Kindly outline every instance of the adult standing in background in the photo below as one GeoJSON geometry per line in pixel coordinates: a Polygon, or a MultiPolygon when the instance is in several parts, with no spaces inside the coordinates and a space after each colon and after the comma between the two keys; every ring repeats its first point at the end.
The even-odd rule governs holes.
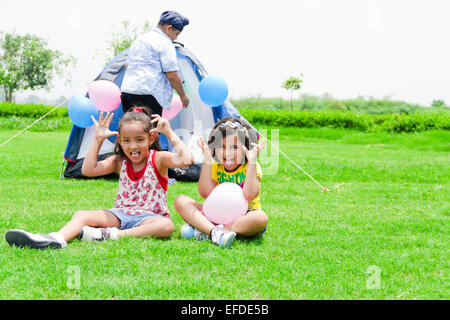
{"type": "Polygon", "coordinates": [[[173,89],[177,92],[183,103],[183,107],[187,107],[189,103],[189,99],[183,87],[181,77],[178,72],[177,56],[175,47],[172,42],[175,41],[185,26],[189,24],[189,19],[175,11],[165,11],[161,15],[158,25],[149,32],[142,35],[132,42],[129,51],[127,61],[127,69],[125,73],[121,88],[122,93],[121,98],[124,113],[133,106],[143,105],[149,107],[153,113],[162,114],[162,108],[170,108],[173,95],[173,89]]]}

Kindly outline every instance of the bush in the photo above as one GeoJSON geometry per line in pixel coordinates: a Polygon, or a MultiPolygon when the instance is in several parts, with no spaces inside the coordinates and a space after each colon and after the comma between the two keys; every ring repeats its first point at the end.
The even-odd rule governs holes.
{"type": "MultiPolygon", "coordinates": [[[[352,111],[342,111],[342,104],[335,102],[335,110],[311,112],[307,110],[303,111],[298,110],[290,111],[276,108],[271,110],[262,109],[244,108],[239,109],[240,113],[252,124],[261,124],[276,127],[322,127],[347,128],[365,131],[382,131],[395,133],[404,132],[415,132],[436,129],[450,130],[450,112],[424,112],[420,111],[385,114],[365,114],[352,111]]],[[[50,106],[31,104],[18,104],[4,102],[0,104],[0,129],[21,129],[52,110],[55,106],[50,106]]],[[[70,129],[71,125],[67,107],[59,107],[36,125],[36,129],[41,131],[59,129],[70,129]]]]}
{"type": "Polygon", "coordinates": [[[435,129],[439,129],[450,130],[450,117],[448,114],[428,113],[413,113],[408,115],[400,114],[394,114],[389,117],[384,117],[386,118],[384,122],[380,124],[383,131],[394,132],[412,132],[425,131],[435,129]]]}
{"type": "Polygon", "coordinates": [[[447,113],[443,114],[435,113],[388,114],[378,115],[359,114],[351,112],[332,111],[314,112],[270,110],[240,109],[240,113],[251,123],[256,123],[273,126],[288,127],[292,126],[297,127],[332,127],[349,128],[364,131],[384,131],[396,133],[397,132],[411,132],[424,131],[434,129],[439,129],[450,130],[450,115],[447,113]]]}
{"type": "MultiPolygon", "coordinates": [[[[331,111],[335,110],[344,111],[349,111],[361,114],[384,114],[401,113],[430,112],[435,113],[450,112],[450,108],[446,106],[443,101],[437,100],[434,101],[435,108],[428,107],[416,104],[413,104],[402,101],[396,101],[388,99],[379,99],[359,97],[355,99],[334,99],[330,94],[325,94],[318,96],[303,94],[297,99],[293,99],[292,103],[294,110],[313,111],[331,111]]],[[[248,109],[274,109],[291,110],[290,101],[279,98],[267,98],[258,96],[239,99],[233,99],[231,102],[239,109],[243,108],[248,109]]]]}
{"type": "MultiPolygon", "coordinates": [[[[56,107],[37,104],[18,104],[7,102],[0,102],[0,117],[5,117],[12,116],[23,117],[38,118],[46,114],[56,107]]],[[[46,116],[49,118],[55,118],[68,117],[68,108],[61,106],[46,116]]]]}

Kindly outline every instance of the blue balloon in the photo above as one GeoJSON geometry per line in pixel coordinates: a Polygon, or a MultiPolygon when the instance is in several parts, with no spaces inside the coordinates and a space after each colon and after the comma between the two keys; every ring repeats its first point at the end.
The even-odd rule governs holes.
{"type": "Polygon", "coordinates": [[[98,115],[98,109],[94,102],[88,98],[83,96],[73,96],[69,103],[68,107],[68,111],[69,117],[74,124],[79,127],[84,128],[90,127],[93,123],[91,116],[94,116],[96,119],[98,115]]]}
{"type": "Polygon", "coordinates": [[[227,84],[224,79],[216,75],[209,75],[202,79],[199,85],[199,93],[200,97],[204,103],[212,107],[216,107],[222,105],[228,97],[228,88],[227,84]]]}

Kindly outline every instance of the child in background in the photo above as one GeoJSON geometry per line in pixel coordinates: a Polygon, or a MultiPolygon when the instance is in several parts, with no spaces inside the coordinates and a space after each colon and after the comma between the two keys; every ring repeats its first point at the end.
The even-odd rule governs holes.
{"type": "Polygon", "coordinates": [[[105,119],[101,111],[98,122],[93,118],[95,126],[95,137],[85,158],[82,168],[82,174],[89,177],[102,176],[116,171],[119,175],[119,187],[113,208],[93,211],[77,211],[69,222],[59,231],[48,234],[35,234],[16,229],[7,231],[6,240],[11,245],[41,249],[50,248],[62,248],[66,246],[67,242],[77,237],[87,241],[98,241],[108,239],[116,240],[124,236],[164,238],[170,236],[174,230],[167,204],[168,168],[176,168],[188,166],[193,162],[192,153],[172,130],[168,121],[158,115],[150,115],[150,111],[143,107],[139,108],[135,107],[123,115],[119,123],[118,132],[108,130],[114,114],[107,113],[105,119]],[[97,161],[99,151],[104,140],[114,135],[118,136],[115,148],[115,154],[102,161],[97,161]],[[161,151],[159,144],[159,133],[163,133],[175,147],[176,153],[161,151]]]}
{"type": "Polygon", "coordinates": [[[265,232],[268,220],[267,216],[262,210],[260,202],[260,182],[262,178],[261,168],[257,162],[258,153],[263,147],[263,141],[256,145],[256,133],[248,124],[234,117],[226,117],[217,123],[211,133],[207,144],[200,138],[199,145],[203,151],[204,159],[198,185],[199,194],[205,199],[218,184],[225,182],[234,182],[241,186],[245,197],[249,202],[248,210],[245,216],[239,218],[229,225],[215,225],[202,213],[202,204],[184,195],[177,196],[174,205],[176,210],[187,224],[181,228],[181,233],[184,238],[193,237],[198,240],[210,239],[214,243],[223,247],[230,247],[236,235],[247,237],[258,237],[265,232]]]}

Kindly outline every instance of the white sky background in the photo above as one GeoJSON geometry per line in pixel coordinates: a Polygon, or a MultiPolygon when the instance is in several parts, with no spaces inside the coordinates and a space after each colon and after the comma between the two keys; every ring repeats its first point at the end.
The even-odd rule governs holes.
{"type": "MultiPolygon", "coordinates": [[[[304,74],[304,86],[297,92],[318,95],[328,93],[337,98],[355,98],[360,95],[381,98],[388,96],[392,99],[429,105],[433,99],[441,99],[450,104],[450,1],[442,0],[303,0],[285,0],[269,1],[235,0],[218,1],[206,0],[137,1],[133,0],[121,1],[90,0],[64,1],[0,0],[0,30],[10,32],[14,30],[20,34],[31,33],[48,40],[51,47],[73,55],[78,60],[76,68],[71,70],[72,84],[66,87],[62,81],[57,81],[49,93],[41,91],[38,95],[53,98],[83,94],[87,91],[86,82],[94,79],[103,67],[104,57],[93,58],[98,51],[105,52],[111,29],[125,19],[137,25],[148,19],[155,26],[164,10],[176,10],[188,17],[190,22],[178,39],[198,57],[210,74],[220,75],[228,83],[231,99],[249,96],[276,97],[289,97],[280,84],[291,75],[304,74]]],[[[19,99],[30,92],[15,95],[19,99]]]]}

